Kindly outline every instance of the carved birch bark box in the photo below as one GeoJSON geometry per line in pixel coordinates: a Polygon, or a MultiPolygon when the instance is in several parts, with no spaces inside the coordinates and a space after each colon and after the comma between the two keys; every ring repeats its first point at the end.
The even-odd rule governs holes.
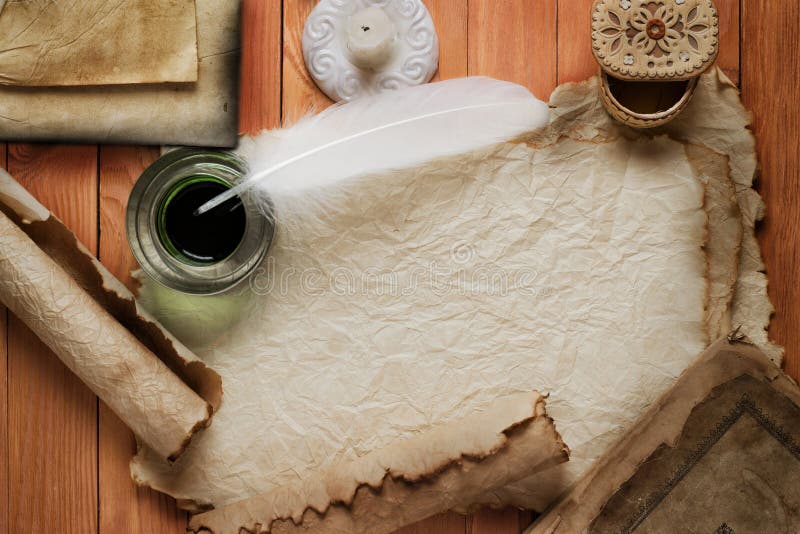
{"type": "Polygon", "coordinates": [[[684,109],[694,93],[700,75],[714,63],[718,50],[718,15],[713,0],[597,0],[593,6],[592,19],[592,42],[594,54],[600,65],[601,81],[600,89],[603,103],[614,118],[630,126],[638,128],[650,128],[668,123],[684,109]]]}

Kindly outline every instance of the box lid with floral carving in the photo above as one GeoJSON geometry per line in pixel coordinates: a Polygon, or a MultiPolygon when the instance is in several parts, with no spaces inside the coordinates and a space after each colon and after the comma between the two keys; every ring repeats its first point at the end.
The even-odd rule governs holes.
{"type": "Polygon", "coordinates": [[[702,73],[714,62],[718,49],[718,16],[713,0],[596,0],[592,13],[592,41],[594,54],[603,69],[612,76],[629,80],[683,80],[692,78],[702,73]]]}

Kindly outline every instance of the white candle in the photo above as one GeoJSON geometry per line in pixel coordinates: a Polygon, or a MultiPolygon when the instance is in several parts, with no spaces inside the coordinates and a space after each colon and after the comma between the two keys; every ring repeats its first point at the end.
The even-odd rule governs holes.
{"type": "Polygon", "coordinates": [[[370,7],[354,13],[348,21],[347,36],[347,45],[352,63],[363,69],[373,70],[378,68],[389,60],[393,51],[397,33],[393,22],[382,9],[375,7],[370,7]]]}

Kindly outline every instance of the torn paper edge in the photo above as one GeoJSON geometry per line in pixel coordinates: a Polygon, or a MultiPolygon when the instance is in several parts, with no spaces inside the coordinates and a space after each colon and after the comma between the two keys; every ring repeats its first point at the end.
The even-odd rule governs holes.
{"type": "Polygon", "coordinates": [[[468,502],[487,489],[499,487],[566,460],[569,452],[546,413],[545,398],[535,391],[497,401],[488,410],[463,420],[440,426],[338,466],[321,477],[317,477],[193,517],[188,531],[221,534],[283,532],[334,532],[373,533],[390,532],[402,526],[468,502]]]}

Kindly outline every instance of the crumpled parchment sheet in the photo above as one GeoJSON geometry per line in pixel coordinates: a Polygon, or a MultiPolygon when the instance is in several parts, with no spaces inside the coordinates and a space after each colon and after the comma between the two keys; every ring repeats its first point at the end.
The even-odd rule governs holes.
{"type": "Polygon", "coordinates": [[[393,443],[386,448],[338,465],[324,475],[300,481],[294,485],[217,510],[194,516],[189,529],[196,532],[210,531],[216,534],[239,534],[243,528],[250,532],[271,532],[280,533],[301,532],[367,534],[389,533],[402,526],[447,510],[465,501],[470,501],[487,488],[500,487],[528,472],[535,472],[567,460],[567,451],[546,414],[543,397],[534,392],[497,400],[485,411],[393,443]]]}
{"type": "Polygon", "coordinates": [[[195,432],[209,423],[213,411],[219,407],[222,392],[220,378],[136,305],[131,294],[83,247],[69,230],[4,171],[0,170],[0,300],[47,344],[70,369],[84,381],[136,434],[165,460],[171,460],[180,455],[195,432]]]}
{"type": "Polygon", "coordinates": [[[194,0],[83,0],[76,2],[41,0],[10,0],[4,8],[0,4],[0,84],[20,86],[69,86],[179,82],[196,82],[198,69],[197,38],[194,0]]]}
{"type": "Polygon", "coordinates": [[[706,283],[704,185],[695,177],[682,144],[663,139],[601,144],[565,140],[545,150],[514,144],[327,191],[319,204],[293,199],[274,199],[281,223],[265,271],[254,279],[259,301],[250,317],[200,356],[223,376],[227,398],[213,425],[173,467],[149,460],[146,453],[133,462],[136,478],[177,497],[220,506],[326,471],[334,463],[386,447],[398,438],[473,414],[499,397],[540,387],[551,393],[553,412],[568,445],[597,444],[650,400],[640,392],[657,388],[683,369],[683,363],[705,347],[706,283]]]}
{"type": "MultiPolygon", "coordinates": [[[[667,134],[672,138],[707,148],[728,157],[737,199],[742,217],[743,237],[731,321],[736,326],[741,325],[750,338],[778,365],[782,361],[783,349],[768,340],[767,328],[774,310],[767,295],[767,278],[759,246],[755,236],[755,223],[764,216],[764,203],[752,187],[758,168],[754,134],[749,128],[752,118],[741,102],[737,88],[720,69],[714,68],[701,77],[696,91],[686,110],[670,123],[652,131],[651,135],[667,134]]],[[[553,135],[565,135],[573,138],[602,142],[620,137],[630,137],[638,135],[635,130],[619,125],[605,112],[600,101],[595,96],[598,90],[597,78],[581,84],[566,84],[556,89],[550,101],[555,117],[544,137],[551,140],[553,135]]]]}
{"type": "MultiPolygon", "coordinates": [[[[198,505],[223,507],[257,494],[272,495],[264,509],[285,505],[285,490],[402,439],[478,413],[503,396],[536,389],[549,394],[548,411],[572,453],[568,463],[502,489],[459,502],[460,510],[476,503],[515,504],[540,510],[576,480],[633,422],[739,312],[730,301],[740,302],[749,289],[738,284],[736,272],[751,273],[737,258],[742,237],[752,234],[743,174],[739,150],[753,150],[737,94],[713,72],[703,79],[694,105],[706,98],[723,106],[703,130],[709,142],[680,137],[681,130],[642,134],[617,128],[604,113],[594,82],[563,87],[552,97],[552,125],[532,134],[528,143],[511,143],[417,168],[342,184],[303,198],[274,197],[279,229],[265,267],[252,281],[256,302],[251,316],[213,343],[196,347],[201,357],[224,377],[227,398],[214,423],[172,467],[142,451],[131,468],[137,480],[198,505]]],[[[156,310],[158,317],[171,315],[169,299],[160,298],[156,310]]],[[[760,316],[744,327],[764,331],[760,316]]],[[[768,309],[765,293],[752,297],[768,309]]]]}
{"type": "MultiPolygon", "coordinates": [[[[721,168],[723,161],[708,153],[715,152],[724,158],[730,169],[730,178],[719,176],[711,181],[706,200],[709,217],[709,237],[706,244],[709,282],[708,290],[707,327],[712,339],[737,326],[778,365],[782,359],[782,348],[768,341],[767,330],[773,309],[767,294],[767,280],[758,244],[755,238],[755,222],[763,216],[763,203],[752,187],[757,167],[754,137],[749,129],[750,115],[741,103],[737,89],[718,68],[702,76],[694,97],[685,111],[673,122],[652,132],[641,132],[619,125],[605,111],[598,97],[597,78],[578,84],[567,84],[558,88],[551,97],[552,118],[550,127],[534,135],[537,143],[553,142],[562,136],[599,143],[622,139],[636,139],[642,136],[665,135],[690,143],[686,149],[697,172],[709,173],[721,168]],[[739,209],[724,203],[732,184],[739,209]],[[742,233],[735,232],[735,221],[742,225],[742,233]],[[741,235],[741,249],[734,241],[741,235]]],[[[581,451],[575,451],[568,466],[557,467],[496,492],[488,493],[481,502],[492,505],[515,505],[541,511],[557,498],[564,480],[575,481],[574,475],[589,467],[589,461],[582,470],[576,466],[583,458],[581,451]],[[553,492],[542,492],[542,488],[553,488],[553,492]]],[[[566,434],[566,442],[574,447],[566,434]]],[[[692,357],[683,363],[689,365],[692,357]]],[[[663,389],[651,393],[658,395],[663,389]]]]}
{"type": "Polygon", "coordinates": [[[172,83],[66,87],[24,87],[0,86],[0,139],[18,141],[52,141],[181,145],[225,147],[235,146],[238,138],[238,83],[240,34],[239,30],[240,0],[196,0],[198,79],[193,83],[172,83]]]}

